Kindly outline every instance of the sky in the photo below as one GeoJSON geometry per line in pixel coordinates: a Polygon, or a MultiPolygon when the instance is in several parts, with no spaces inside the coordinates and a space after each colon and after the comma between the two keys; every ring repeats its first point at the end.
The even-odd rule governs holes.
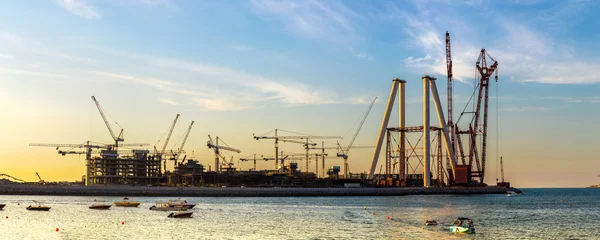
{"type": "MultiPolygon", "coordinates": [[[[47,181],[79,180],[85,172],[84,155],[59,156],[53,148],[29,147],[29,143],[81,143],[88,140],[110,144],[111,138],[90,96],[96,96],[115,130],[124,129],[125,143],[149,143],[148,148],[161,147],[167,130],[176,114],[182,114],[167,149],[177,149],[190,122],[196,121],[184,149],[187,154],[207,166],[213,164],[214,152],[206,147],[207,135],[218,136],[228,145],[241,150],[241,154],[231,154],[235,159],[255,154],[273,155],[273,140],[253,140],[253,134],[262,135],[276,128],[312,135],[343,136],[341,144],[347,144],[356,130],[356,125],[374,97],[379,97],[357,138],[355,145],[374,146],[393,78],[406,79],[407,126],[422,125],[422,75],[436,76],[442,101],[446,99],[445,31],[451,32],[454,72],[454,115],[459,116],[473,93],[476,60],[482,47],[499,62],[499,80],[490,86],[490,128],[486,183],[494,184],[498,175],[497,158],[503,156],[506,180],[518,187],[581,187],[600,183],[600,154],[595,150],[600,132],[597,121],[600,117],[599,19],[594,15],[600,8],[598,1],[546,1],[542,0],[508,1],[275,1],[73,0],[23,1],[0,1],[0,125],[1,133],[0,172],[29,181],[37,180],[36,171],[47,181]]],[[[365,172],[370,165],[372,149],[356,149],[349,153],[350,172],[365,172]]],[[[285,152],[302,153],[301,145],[287,143],[280,146],[285,152]]],[[[398,126],[397,110],[393,111],[390,126],[398,126]]],[[[272,168],[272,162],[259,162],[258,169],[272,168]]],[[[328,159],[327,165],[343,165],[340,159],[328,159]]],[[[241,162],[239,168],[250,169],[253,163],[241,162]]]]}

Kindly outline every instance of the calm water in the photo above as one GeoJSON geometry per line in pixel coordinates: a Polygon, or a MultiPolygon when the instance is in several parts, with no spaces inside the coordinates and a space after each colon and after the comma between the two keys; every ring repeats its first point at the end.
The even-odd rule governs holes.
{"type": "Polygon", "coordinates": [[[169,199],[150,197],[131,198],[143,203],[137,208],[121,208],[113,206],[109,211],[90,210],[86,207],[96,198],[112,202],[121,198],[101,197],[14,196],[0,196],[0,202],[9,204],[0,213],[0,239],[600,239],[600,189],[525,189],[525,195],[514,197],[499,195],[461,196],[350,197],[280,198],[186,198],[198,204],[194,210],[194,217],[190,219],[171,219],[166,217],[168,213],[147,210],[155,201],[169,199]],[[470,235],[455,235],[446,230],[457,216],[468,216],[475,221],[477,233],[470,235]],[[41,200],[53,208],[48,212],[33,212],[24,210],[32,200],[41,200]],[[440,225],[429,227],[422,225],[426,219],[436,219],[440,225]]]}

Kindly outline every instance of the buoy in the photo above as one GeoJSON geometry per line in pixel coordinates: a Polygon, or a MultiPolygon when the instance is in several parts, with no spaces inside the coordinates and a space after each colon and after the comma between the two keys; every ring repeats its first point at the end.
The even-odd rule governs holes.
{"type": "Polygon", "coordinates": [[[387,218],[388,220],[392,218],[388,215],[387,218]]]}
{"type": "Polygon", "coordinates": [[[329,206],[331,206],[330,202],[328,205],[329,206]]]}
{"type": "Polygon", "coordinates": [[[372,212],[372,215],[375,215],[375,212],[372,212]]]}
{"type": "Polygon", "coordinates": [[[122,221],[121,224],[124,225],[124,221],[122,221]]]}
{"type": "Polygon", "coordinates": [[[367,209],[365,205],[364,208],[365,211],[367,209]]]}
{"type": "Polygon", "coordinates": [[[58,226],[56,229],[56,232],[60,231],[59,230],[58,226]]]}

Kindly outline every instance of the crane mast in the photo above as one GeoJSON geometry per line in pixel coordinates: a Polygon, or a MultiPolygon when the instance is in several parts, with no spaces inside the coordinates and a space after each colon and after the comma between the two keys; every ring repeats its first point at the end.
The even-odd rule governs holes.
{"type": "Polygon", "coordinates": [[[219,145],[219,137],[217,136],[214,142],[210,135],[208,135],[209,139],[207,143],[207,147],[210,148],[214,149],[215,157],[215,172],[218,173],[220,168],[219,169],[219,165],[220,159],[219,161],[220,154],[220,150],[232,151],[238,153],[242,152],[238,149],[233,148],[226,146],[219,145]]]}
{"type": "Polygon", "coordinates": [[[95,97],[96,96],[91,96],[92,99],[96,105],[100,113],[102,118],[110,133],[115,143],[114,147],[118,147],[118,143],[124,141],[123,136],[123,130],[122,128],[118,136],[115,136],[115,135],[104,113],[99,103],[95,97]]]}
{"type": "Polygon", "coordinates": [[[181,145],[177,153],[177,154],[174,159],[174,168],[176,167],[178,160],[182,152],[186,142],[191,130],[194,123],[194,121],[192,121],[188,128],[184,137],[181,145]]]}
{"type": "Polygon", "coordinates": [[[446,54],[447,76],[447,105],[448,103],[447,112],[448,121],[447,125],[449,130],[450,136],[450,144],[454,151],[456,150],[455,145],[455,139],[453,117],[453,79],[452,65],[451,50],[451,46],[450,35],[448,31],[446,33],[446,54]]]}
{"type": "Polygon", "coordinates": [[[496,72],[495,79],[497,83],[498,77],[497,72],[498,62],[488,54],[485,49],[481,49],[479,58],[476,63],[476,68],[480,76],[479,89],[477,103],[475,111],[474,121],[473,122],[474,126],[471,132],[471,138],[473,142],[471,145],[470,158],[475,157],[477,168],[476,173],[479,179],[482,184],[484,180],[486,158],[487,136],[488,105],[489,99],[489,81],[491,76],[496,72]],[[481,115],[481,106],[483,102],[483,120],[481,132],[482,140],[481,161],[481,165],[478,159],[475,141],[479,131],[479,123],[481,115]],[[488,57],[493,63],[488,66],[486,62],[488,57]]]}

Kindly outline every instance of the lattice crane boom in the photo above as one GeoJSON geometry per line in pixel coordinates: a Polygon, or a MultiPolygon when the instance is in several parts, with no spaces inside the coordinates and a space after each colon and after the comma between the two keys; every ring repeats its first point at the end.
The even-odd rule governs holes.
{"type": "Polygon", "coordinates": [[[104,113],[99,103],[95,97],[96,96],[91,96],[92,99],[96,105],[100,113],[103,120],[111,135],[111,136],[115,142],[115,147],[118,147],[119,144],[117,143],[124,141],[123,136],[123,130],[122,128],[118,136],[115,136],[115,135],[104,113]]]}
{"type": "Polygon", "coordinates": [[[177,122],[180,115],[181,114],[177,114],[171,125],[166,139],[165,138],[165,143],[164,143],[162,148],[159,154],[163,155],[165,152],[167,146],[170,140],[171,136],[173,132],[177,122]]]}
{"type": "Polygon", "coordinates": [[[188,128],[184,137],[181,145],[174,160],[174,166],[176,166],[179,158],[182,152],[187,140],[193,126],[194,122],[195,121],[192,121],[188,128]]]}

